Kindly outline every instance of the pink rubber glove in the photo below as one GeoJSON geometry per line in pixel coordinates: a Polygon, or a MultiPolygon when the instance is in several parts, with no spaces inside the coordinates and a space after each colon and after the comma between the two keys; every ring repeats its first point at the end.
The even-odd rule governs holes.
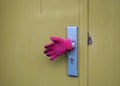
{"type": "Polygon", "coordinates": [[[73,50],[72,49],[72,44],[71,40],[67,39],[66,41],[65,39],[54,36],[50,37],[50,38],[52,41],[52,43],[45,45],[46,50],[44,52],[46,55],[50,57],[50,60],[54,60],[56,57],[61,55],[67,51],[73,50]]]}

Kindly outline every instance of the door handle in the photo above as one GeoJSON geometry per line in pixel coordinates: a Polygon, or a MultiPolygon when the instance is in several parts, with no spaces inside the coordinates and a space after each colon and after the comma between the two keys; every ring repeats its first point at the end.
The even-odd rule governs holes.
{"type": "Polygon", "coordinates": [[[65,53],[66,52],[67,52],[68,64],[68,75],[71,76],[78,76],[78,66],[77,68],[78,64],[78,54],[77,56],[78,52],[78,50],[77,46],[78,48],[77,41],[77,28],[78,30],[77,26],[67,26],[67,39],[64,39],[60,37],[55,36],[51,36],[50,38],[52,42],[53,43],[50,43],[44,46],[45,50],[44,53],[49,57],[51,57],[48,59],[53,60],[59,56],[65,53]]]}

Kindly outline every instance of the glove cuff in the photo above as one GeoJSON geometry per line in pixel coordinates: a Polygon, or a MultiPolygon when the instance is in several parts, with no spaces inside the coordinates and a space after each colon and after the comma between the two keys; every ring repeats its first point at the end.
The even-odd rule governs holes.
{"type": "Polygon", "coordinates": [[[71,51],[72,49],[72,41],[69,39],[67,39],[65,43],[66,43],[66,49],[67,51],[71,51]]]}

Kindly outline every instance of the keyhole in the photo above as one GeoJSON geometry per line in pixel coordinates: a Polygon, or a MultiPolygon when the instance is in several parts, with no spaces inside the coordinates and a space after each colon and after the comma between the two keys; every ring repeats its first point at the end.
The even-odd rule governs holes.
{"type": "Polygon", "coordinates": [[[73,60],[74,62],[73,58],[69,59],[71,60],[71,64],[73,64],[73,60]]]}

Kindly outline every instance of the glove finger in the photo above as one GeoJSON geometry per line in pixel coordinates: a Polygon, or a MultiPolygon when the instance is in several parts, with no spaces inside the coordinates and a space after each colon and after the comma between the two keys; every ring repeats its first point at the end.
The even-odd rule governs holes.
{"type": "Polygon", "coordinates": [[[47,54],[47,53],[52,51],[54,49],[51,48],[49,48],[43,51],[45,52],[43,53],[47,54]]]}
{"type": "Polygon", "coordinates": [[[53,51],[49,51],[47,54],[46,52],[47,56],[51,56],[54,55],[55,52],[53,51]]]}
{"type": "Polygon", "coordinates": [[[45,44],[44,48],[48,48],[53,46],[54,44],[55,43],[51,43],[46,45],[45,44]]]}
{"type": "Polygon", "coordinates": [[[50,59],[51,61],[55,59],[57,56],[55,54],[51,56],[50,55],[50,59]]]}
{"type": "Polygon", "coordinates": [[[59,37],[53,36],[49,38],[54,42],[60,42],[64,40],[65,39],[63,39],[59,37]]]}
{"type": "Polygon", "coordinates": [[[44,50],[44,52],[45,54],[49,52],[48,48],[47,50],[44,50]]]}

